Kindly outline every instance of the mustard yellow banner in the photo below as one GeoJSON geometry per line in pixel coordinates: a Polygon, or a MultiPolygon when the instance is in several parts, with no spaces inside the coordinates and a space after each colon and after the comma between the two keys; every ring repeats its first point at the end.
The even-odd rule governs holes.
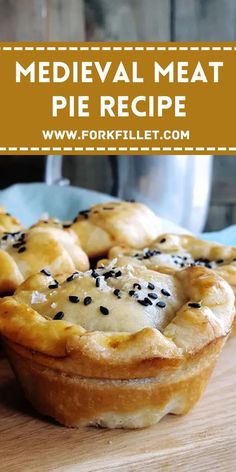
{"type": "Polygon", "coordinates": [[[235,82],[236,72],[236,43],[146,43],[0,43],[0,100],[1,105],[0,154],[180,154],[236,154],[235,112],[236,104],[235,82]]]}

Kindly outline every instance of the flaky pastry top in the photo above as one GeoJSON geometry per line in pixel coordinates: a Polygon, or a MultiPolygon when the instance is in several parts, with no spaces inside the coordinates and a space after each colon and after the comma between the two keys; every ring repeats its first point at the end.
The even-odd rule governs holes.
{"type": "Polygon", "coordinates": [[[139,248],[151,243],[161,231],[161,224],[159,218],[148,208],[144,205],[140,203],[122,201],[120,202],[110,202],[101,204],[93,205],[90,209],[81,211],[74,221],[72,227],[77,234],[86,253],[91,257],[98,257],[106,254],[111,247],[118,244],[124,244],[135,248],[139,248]]]}
{"type": "Polygon", "coordinates": [[[190,267],[172,274],[164,274],[141,267],[124,266],[117,267],[114,260],[109,266],[83,273],[77,272],[68,276],[66,280],[60,283],[44,272],[31,277],[18,288],[13,297],[8,297],[0,301],[0,333],[6,338],[40,356],[42,363],[52,364],[56,368],[60,369],[60,359],[64,357],[63,369],[71,370],[81,374],[115,378],[121,374],[125,377],[142,377],[154,375],[156,362],[161,363],[163,359],[175,362],[199,351],[216,339],[227,335],[231,328],[234,316],[234,294],[229,285],[218,275],[204,267],[190,267]]]}
{"type": "Polygon", "coordinates": [[[77,269],[86,271],[89,267],[88,257],[79,245],[76,234],[72,230],[68,231],[55,227],[49,227],[45,228],[40,226],[26,230],[15,232],[5,232],[0,239],[0,263],[1,267],[0,278],[0,291],[3,293],[12,291],[29,276],[38,272],[43,268],[47,269],[55,275],[77,269]]]}
{"type": "Polygon", "coordinates": [[[168,272],[168,268],[175,271],[190,266],[203,266],[214,270],[228,281],[232,286],[236,285],[236,247],[228,246],[213,242],[205,241],[190,235],[183,235],[167,233],[159,236],[150,246],[138,251],[124,246],[118,246],[111,248],[108,255],[109,259],[118,258],[117,265],[130,264],[138,266],[143,265],[153,270],[160,270],[168,272]]]}

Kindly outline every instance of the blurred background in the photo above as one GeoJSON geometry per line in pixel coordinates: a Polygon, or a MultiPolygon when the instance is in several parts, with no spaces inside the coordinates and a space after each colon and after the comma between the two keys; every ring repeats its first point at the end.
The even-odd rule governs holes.
{"type": "MultiPolygon", "coordinates": [[[[103,192],[122,198],[135,198],[149,204],[159,214],[193,231],[200,231],[204,229],[208,231],[218,230],[236,222],[236,158],[227,156],[124,156],[50,156],[0,157],[0,188],[2,189],[14,183],[25,182],[44,182],[51,184],[78,186],[103,192]]],[[[236,0],[20,0],[0,0],[0,41],[236,41],[236,0]]]]}

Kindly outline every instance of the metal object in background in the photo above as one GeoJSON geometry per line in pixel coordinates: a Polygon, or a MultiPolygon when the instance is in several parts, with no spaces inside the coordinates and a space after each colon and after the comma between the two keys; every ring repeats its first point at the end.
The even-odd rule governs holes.
{"type": "Polygon", "coordinates": [[[46,183],[51,184],[55,183],[64,184],[69,182],[73,185],[110,194],[122,199],[134,199],[145,203],[161,216],[170,220],[194,232],[200,232],[205,224],[208,209],[212,178],[212,156],[172,156],[66,156],[63,160],[62,156],[49,156],[46,165],[46,183]]]}
{"type": "Polygon", "coordinates": [[[198,232],[203,230],[206,220],[208,210],[212,179],[212,156],[172,156],[130,156],[124,159],[119,156],[119,183],[118,196],[123,199],[135,199],[143,202],[147,204],[157,213],[161,216],[170,220],[194,232],[198,232]]]}
{"type": "Polygon", "coordinates": [[[70,181],[67,179],[62,177],[62,172],[63,156],[61,155],[49,155],[46,157],[45,176],[45,181],[48,185],[57,184],[62,186],[69,185],[70,181]]]}

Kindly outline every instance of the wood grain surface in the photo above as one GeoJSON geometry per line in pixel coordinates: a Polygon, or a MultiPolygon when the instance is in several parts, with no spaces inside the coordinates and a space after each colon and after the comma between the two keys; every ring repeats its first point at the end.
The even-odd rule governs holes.
{"type": "Polygon", "coordinates": [[[94,428],[68,429],[54,423],[50,420],[39,416],[24,400],[5,359],[1,359],[0,364],[0,472],[45,472],[49,471],[68,472],[122,471],[137,472],[155,471],[174,472],[193,472],[211,471],[234,472],[236,468],[236,339],[231,339],[227,343],[204,396],[191,413],[184,417],[167,416],[156,426],[142,430],[130,431],[116,430],[112,431],[94,428]]]}

